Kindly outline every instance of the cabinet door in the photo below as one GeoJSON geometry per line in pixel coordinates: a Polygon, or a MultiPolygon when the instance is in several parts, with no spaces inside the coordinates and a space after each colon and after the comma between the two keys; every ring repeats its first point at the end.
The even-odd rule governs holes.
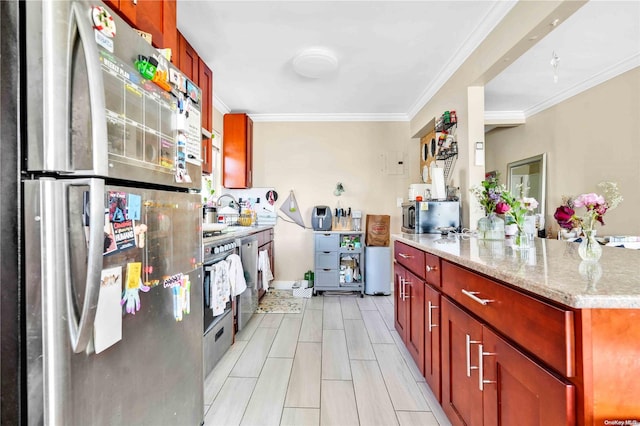
{"type": "Polygon", "coordinates": [[[246,158],[247,156],[245,176],[247,184],[246,183],[247,188],[251,188],[253,185],[253,121],[247,116],[246,123],[246,158]]]}
{"type": "Polygon", "coordinates": [[[483,375],[484,419],[486,425],[511,425],[511,424],[536,426],[541,425],[566,425],[575,424],[575,389],[573,385],[549,372],[491,331],[485,328],[483,334],[482,356],[478,351],[478,362],[483,362],[484,368],[480,371],[483,375]]]}
{"type": "Polygon", "coordinates": [[[213,74],[211,70],[201,58],[198,58],[198,74],[197,83],[202,91],[201,109],[202,123],[202,127],[210,132],[212,131],[213,115],[213,110],[212,106],[213,102],[213,74]]]}
{"type": "MultiPolygon", "coordinates": [[[[160,48],[171,48],[174,58],[178,47],[178,40],[176,24],[176,0],[138,0],[136,4],[136,10],[135,26],[142,31],[149,32],[152,36],[152,42],[155,47],[160,48]]],[[[127,1],[121,0],[121,4],[127,1]]],[[[173,59],[172,63],[177,63],[173,59]]]]}
{"type": "Polygon", "coordinates": [[[199,58],[197,53],[181,33],[178,33],[178,67],[185,75],[188,78],[195,83],[198,84],[198,80],[199,72],[198,68],[199,64],[199,58]]]}
{"type": "Polygon", "coordinates": [[[439,402],[442,402],[441,393],[441,358],[440,354],[441,348],[440,342],[441,318],[440,314],[441,294],[429,285],[425,283],[424,288],[425,309],[424,348],[424,376],[426,381],[439,402]]]}
{"type": "Polygon", "coordinates": [[[414,274],[406,270],[405,291],[407,313],[406,330],[406,346],[409,352],[412,356],[421,373],[424,373],[424,327],[425,323],[424,308],[424,282],[414,274]]]}
{"type": "Polygon", "coordinates": [[[104,3],[108,6],[132,26],[136,27],[136,5],[133,0],[105,0],[104,3]]]}
{"type": "Polygon", "coordinates": [[[406,274],[406,269],[397,263],[394,263],[394,317],[395,327],[401,338],[406,344],[406,324],[407,312],[404,291],[404,285],[406,274]]]}
{"type": "Polygon", "coordinates": [[[252,163],[253,125],[251,120],[246,114],[240,113],[224,114],[223,168],[223,186],[226,188],[250,188],[252,185],[252,163]]]}
{"type": "Polygon", "coordinates": [[[453,425],[467,425],[471,426],[483,424],[483,396],[478,385],[478,346],[482,341],[483,327],[479,322],[443,297],[442,298],[441,309],[442,323],[442,406],[445,413],[453,425]]]}

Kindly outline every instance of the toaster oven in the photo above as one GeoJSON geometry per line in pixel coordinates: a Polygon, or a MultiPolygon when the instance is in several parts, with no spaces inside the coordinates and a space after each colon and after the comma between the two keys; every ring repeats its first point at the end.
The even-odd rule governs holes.
{"type": "Polygon", "coordinates": [[[441,228],[454,228],[459,232],[461,225],[461,208],[460,201],[415,201],[402,204],[402,233],[409,233],[417,234],[426,233],[441,233],[441,228]]]}

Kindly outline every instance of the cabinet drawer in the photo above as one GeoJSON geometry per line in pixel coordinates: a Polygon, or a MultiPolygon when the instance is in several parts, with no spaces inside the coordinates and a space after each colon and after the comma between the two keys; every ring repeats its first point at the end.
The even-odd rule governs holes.
{"type": "Polygon", "coordinates": [[[494,328],[567,377],[573,377],[575,373],[574,315],[572,311],[559,308],[455,265],[442,260],[442,286],[444,293],[485,321],[494,328]]]}
{"type": "Polygon", "coordinates": [[[395,240],[394,250],[395,258],[398,262],[406,267],[422,279],[425,279],[425,253],[418,249],[395,240]]]}
{"type": "Polygon", "coordinates": [[[315,251],[335,251],[339,249],[339,234],[315,234],[315,251]]]}
{"type": "Polygon", "coordinates": [[[315,269],[336,269],[338,265],[338,252],[330,252],[316,252],[315,259],[315,269]]]}
{"type": "Polygon", "coordinates": [[[439,257],[429,253],[424,253],[425,265],[424,272],[425,270],[425,281],[435,287],[441,288],[441,266],[439,257]]]}
{"type": "Polygon", "coordinates": [[[338,287],[339,285],[339,271],[334,269],[332,270],[316,269],[314,279],[314,286],[321,287],[325,287],[329,286],[338,287]]]}

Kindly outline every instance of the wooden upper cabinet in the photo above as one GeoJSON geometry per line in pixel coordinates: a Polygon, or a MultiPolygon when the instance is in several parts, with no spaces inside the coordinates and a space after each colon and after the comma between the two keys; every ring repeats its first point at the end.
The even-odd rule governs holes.
{"type": "Polygon", "coordinates": [[[116,12],[121,17],[131,25],[136,27],[136,12],[137,10],[136,5],[133,0],[104,0],[104,3],[116,12]]]}
{"type": "MultiPolygon", "coordinates": [[[[197,85],[202,89],[201,107],[202,127],[211,133],[213,126],[213,75],[211,70],[202,59],[198,59],[198,78],[197,85]]],[[[213,156],[211,139],[203,137],[202,142],[202,172],[210,175],[213,171],[213,156]]]]}
{"type": "Polygon", "coordinates": [[[253,123],[246,113],[233,113],[231,114],[225,114],[223,122],[224,128],[223,155],[223,186],[226,188],[252,188],[252,180],[253,123]]]}
{"type": "Polygon", "coordinates": [[[176,17],[176,0],[136,0],[106,0],[105,3],[122,17],[126,21],[136,29],[152,34],[152,45],[157,48],[171,48],[172,52],[172,61],[175,65],[178,52],[176,17]]]}
{"type": "MultiPolygon", "coordinates": [[[[185,75],[200,88],[202,92],[201,99],[201,126],[209,132],[213,130],[213,74],[211,69],[207,65],[199,56],[197,52],[190,44],[182,34],[178,32],[178,57],[177,61],[178,67],[185,75]]],[[[211,139],[207,138],[202,138],[202,172],[210,175],[213,171],[213,163],[211,139]]]]}
{"type": "Polygon", "coordinates": [[[185,75],[188,78],[192,81],[197,84],[199,75],[199,57],[197,53],[182,34],[178,32],[178,59],[177,66],[185,75]]]}
{"type": "Polygon", "coordinates": [[[202,91],[202,107],[201,111],[202,119],[202,127],[210,132],[212,131],[213,117],[213,74],[211,70],[202,59],[199,58],[198,63],[198,76],[197,83],[202,91]]]}
{"type": "Polygon", "coordinates": [[[176,0],[137,0],[136,25],[139,30],[147,32],[152,35],[152,42],[155,47],[160,48],[172,48],[172,63],[176,63],[176,55],[178,50],[176,20],[176,0]]]}

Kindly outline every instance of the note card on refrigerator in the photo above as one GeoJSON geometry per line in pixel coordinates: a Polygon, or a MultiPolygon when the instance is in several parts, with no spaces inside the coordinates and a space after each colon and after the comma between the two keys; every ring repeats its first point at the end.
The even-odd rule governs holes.
{"type": "Polygon", "coordinates": [[[122,308],[120,304],[120,300],[122,291],[122,268],[119,266],[102,270],[99,295],[94,324],[94,344],[96,354],[101,352],[116,343],[122,339],[122,308]]]}

